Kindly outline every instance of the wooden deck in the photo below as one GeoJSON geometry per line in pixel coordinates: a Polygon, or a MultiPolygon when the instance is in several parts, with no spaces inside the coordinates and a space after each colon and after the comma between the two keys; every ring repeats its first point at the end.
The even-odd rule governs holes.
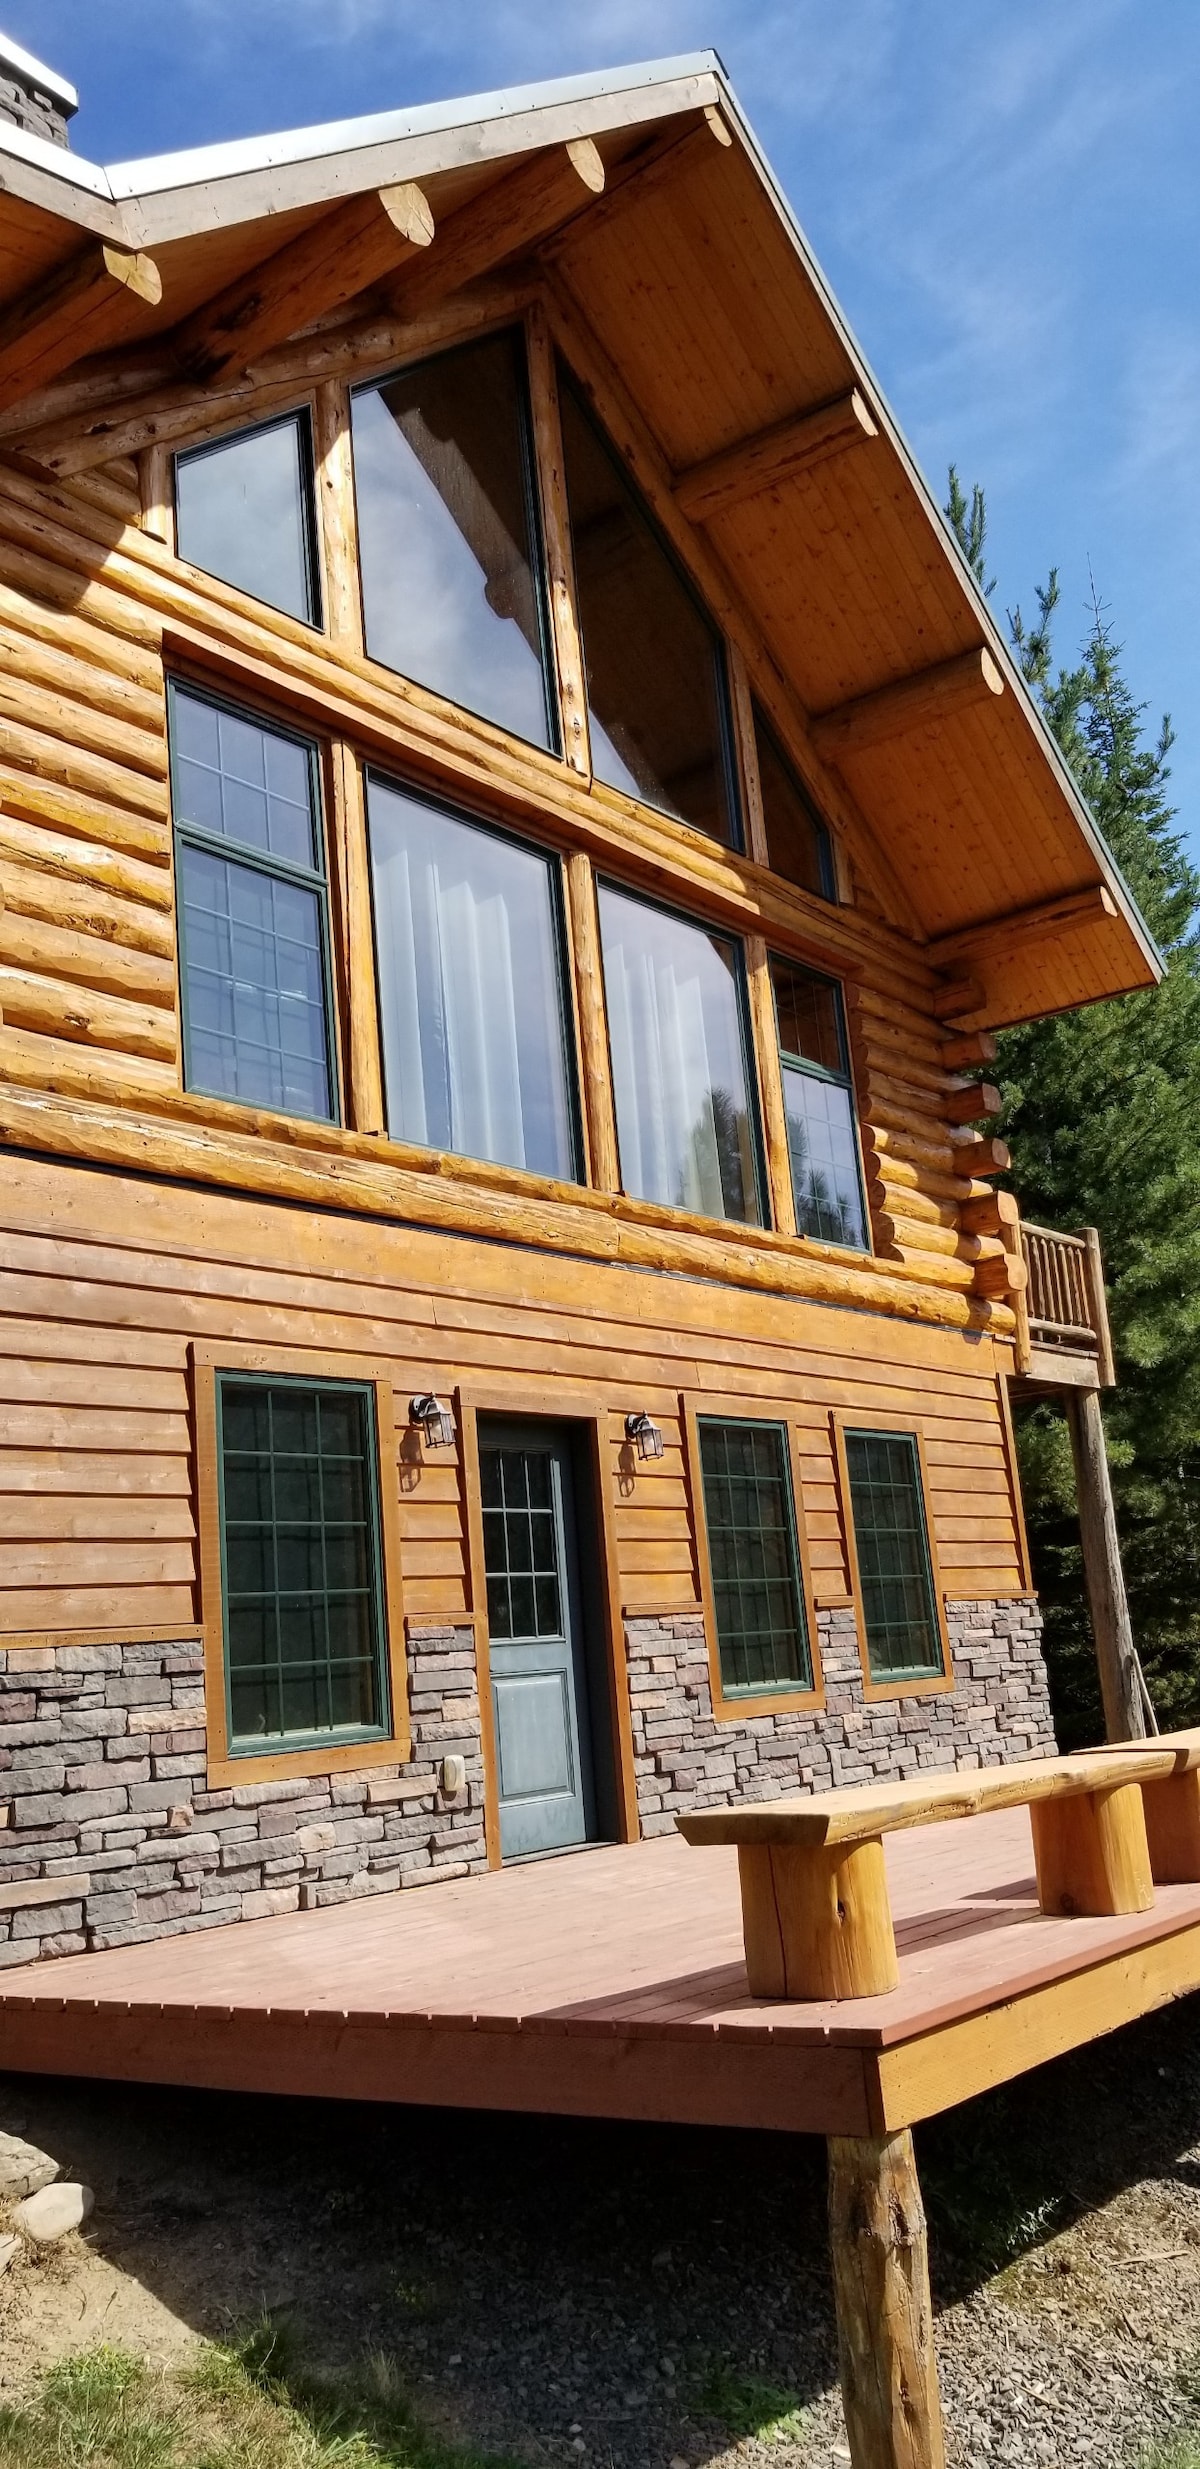
{"type": "Polygon", "coordinates": [[[564,1856],[422,1891],[384,1895],[318,1912],[223,1927],[6,1973],[0,1986],[0,2064],[3,2068],[288,2093],[878,2135],[932,2114],[1200,1986],[1200,1886],[1160,1887],[1151,1913],[1122,1919],[1051,1920],[1036,1910],[1028,1811],[1016,1810],[891,1837],[888,1854],[901,1963],[901,1986],[887,1996],[840,2004],[766,2004],[749,1998],[742,1956],[735,1852],[690,1849],[678,1838],[564,1856]]]}

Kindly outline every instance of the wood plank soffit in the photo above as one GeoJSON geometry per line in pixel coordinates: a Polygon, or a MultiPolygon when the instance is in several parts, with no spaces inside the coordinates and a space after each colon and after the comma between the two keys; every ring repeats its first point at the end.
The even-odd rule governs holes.
{"type": "Polygon", "coordinates": [[[692,521],[708,522],[742,501],[770,489],[831,456],[878,436],[879,428],[860,391],[854,389],[836,399],[783,420],[708,457],[681,473],[675,483],[675,499],[681,510],[692,521]]]}
{"type": "Polygon", "coordinates": [[[815,743],[828,760],[839,761],[965,709],[1002,697],[1006,688],[999,668],[984,645],[814,715],[810,725],[815,743]]]}
{"type": "Polygon", "coordinates": [[[150,257],[105,243],[89,243],[17,299],[0,319],[0,407],[6,407],[48,382],[106,338],[104,328],[133,304],[157,305],[163,294],[158,268],[150,257]]]}

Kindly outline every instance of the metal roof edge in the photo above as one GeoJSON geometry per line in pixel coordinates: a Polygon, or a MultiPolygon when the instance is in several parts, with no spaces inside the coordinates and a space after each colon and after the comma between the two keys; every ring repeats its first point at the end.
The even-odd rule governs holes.
{"type": "Polygon", "coordinates": [[[501,121],[565,104],[656,87],[700,75],[724,76],[717,53],[706,50],[602,72],[537,82],[443,102],[418,105],[251,139],[239,140],[107,166],[103,176],[114,199],[142,201],[173,189],[360,151],[373,146],[451,131],[478,122],[501,121]]]}
{"type": "Polygon", "coordinates": [[[974,602],[983,637],[1037,736],[1042,751],[1056,777],[1100,872],[1158,983],[1167,963],[1117,862],[1107,844],[1050,729],[993,616],[978,581],[951,530],[935,494],[895,416],[866,355],[839,304],[716,54],[712,58],[725,106],[744,143],[834,327],[856,368],[941,542],[958,567],[968,598],[974,602]]]}
{"type": "Polygon", "coordinates": [[[64,78],[22,47],[6,34],[0,32],[0,68],[11,67],[21,76],[29,79],[38,89],[61,107],[65,116],[72,116],[78,109],[79,99],[77,90],[64,78]]]}

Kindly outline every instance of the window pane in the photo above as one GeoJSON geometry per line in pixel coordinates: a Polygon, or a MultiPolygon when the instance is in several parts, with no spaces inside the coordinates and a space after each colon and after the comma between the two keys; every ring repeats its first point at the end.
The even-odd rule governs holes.
{"type": "Polygon", "coordinates": [[[569,384],[563,384],[562,409],[566,480],[590,714],[593,764],[597,777],[686,821],[724,842],[735,839],[723,746],[721,657],[718,637],[678,572],[615,458],[596,432],[569,384]]]}
{"type": "Polygon", "coordinates": [[[371,780],[368,801],[388,1121],[392,1137],[568,1179],[577,1172],[552,860],[392,788],[371,780]]]}
{"type": "Polygon", "coordinates": [[[181,902],[185,962],[184,987],[189,1087],[326,1121],[332,1117],[321,907],[316,891],[185,843],[180,850],[181,902]]]}
{"type": "Polygon", "coordinates": [[[828,833],[784,758],[756,706],[754,725],[770,867],[819,897],[834,898],[833,863],[828,833]]]}
{"type": "Polygon", "coordinates": [[[297,415],[176,459],[176,505],[179,554],[191,563],[307,623],[319,622],[314,587],[311,457],[306,414],[297,415]]]}
{"type": "Polygon", "coordinates": [[[925,1677],[941,1674],[943,1666],[930,1563],[916,1439],[907,1434],[845,1433],[854,1528],[871,1674],[878,1679],[902,1675],[925,1677]]]}
{"type": "Polygon", "coordinates": [[[376,1580],[377,1533],[370,1416],[365,1395],[357,1389],[307,1390],[295,1383],[240,1385],[221,1382],[222,1496],[227,1640],[233,1737],[240,1742],[382,1726],[381,1627],[376,1580]]]}
{"type": "Polygon", "coordinates": [[[847,1087],[783,1065],[783,1083],[789,1154],[798,1231],[825,1241],[866,1249],[867,1240],[851,1097],[847,1087]]]}
{"type": "Polygon", "coordinates": [[[811,1662],[799,1565],[785,1429],[773,1424],[721,1423],[704,1419],[698,1424],[708,1545],[722,1680],[727,1691],[759,1691],[812,1686],[811,1662]]]}
{"type": "Polygon", "coordinates": [[[840,1077],[848,1078],[848,1063],[843,1026],[840,990],[833,981],[773,956],[770,965],[782,1055],[806,1061],[840,1077]]]}
{"type": "Polygon", "coordinates": [[[735,942],[603,885],[598,896],[622,1181],[627,1193],[708,1216],[761,1223],[740,997],[740,952],[735,942]]]}
{"type": "Polygon", "coordinates": [[[310,747],[176,687],[172,695],[173,784],[176,822],[227,838],[301,868],[314,868],[316,831],[310,747]]]}
{"type": "Polygon", "coordinates": [[[526,409],[517,338],[506,335],[456,351],[354,396],[352,414],[360,560],[367,648],[371,657],[540,746],[550,745],[538,552],[531,528],[526,409]]]}

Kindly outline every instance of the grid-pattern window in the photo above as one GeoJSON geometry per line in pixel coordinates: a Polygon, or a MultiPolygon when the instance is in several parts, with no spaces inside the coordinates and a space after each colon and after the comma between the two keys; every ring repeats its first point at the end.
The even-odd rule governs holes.
{"type": "Polygon", "coordinates": [[[770,962],[777,1020],[792,1183],[798,1231],[808,1236],[858,1249],[867,1249],[867,1228],[858,1153],[854,1104],[841,990],[834,981],[776,956],[770,962]]]}
{"type": "Polygon", "coordinates": [[[365,1385],[243,1379],[229,1374],[218,1379],[220,1499],[230,1743],[235,1747],[381,1733],[386,1729],[380,1548],[373,1394],[365,1385]]]}
{"type": "Polygon", "coordinates": [[[852,1516],[870,1674],[880,1681],[902,1676],[924,1678],[941,1676],[943,1664],[917,1442],[912,1434],[847,1430],[845,1438],[852,1516]]]}
{"type": "Polygon", "coordinates": [[[705,1520],[722,1685],[727,1694],[756,1694],[812,1687],[812,1666],[799,1557],[786,1428],[771,1422],[700,1419],[698,1427],[705,1520]]]}
{"type": "Polygon", "coordinates": [[[172,786],[176,830],[186,1080],[193,1089],[315,1119],[334,1119],[327,900],[314,746],[176,683],[170,693],[172,786]]]}
{"type": "Polygon", "coordinates": [[[489,1631],[493,1641],[563,1636],[564,1616],[560,1585],[561,1549],[554,1485],[554,1463],[548,1451],[485,1446],[479,1453],[489,1631]]]}

